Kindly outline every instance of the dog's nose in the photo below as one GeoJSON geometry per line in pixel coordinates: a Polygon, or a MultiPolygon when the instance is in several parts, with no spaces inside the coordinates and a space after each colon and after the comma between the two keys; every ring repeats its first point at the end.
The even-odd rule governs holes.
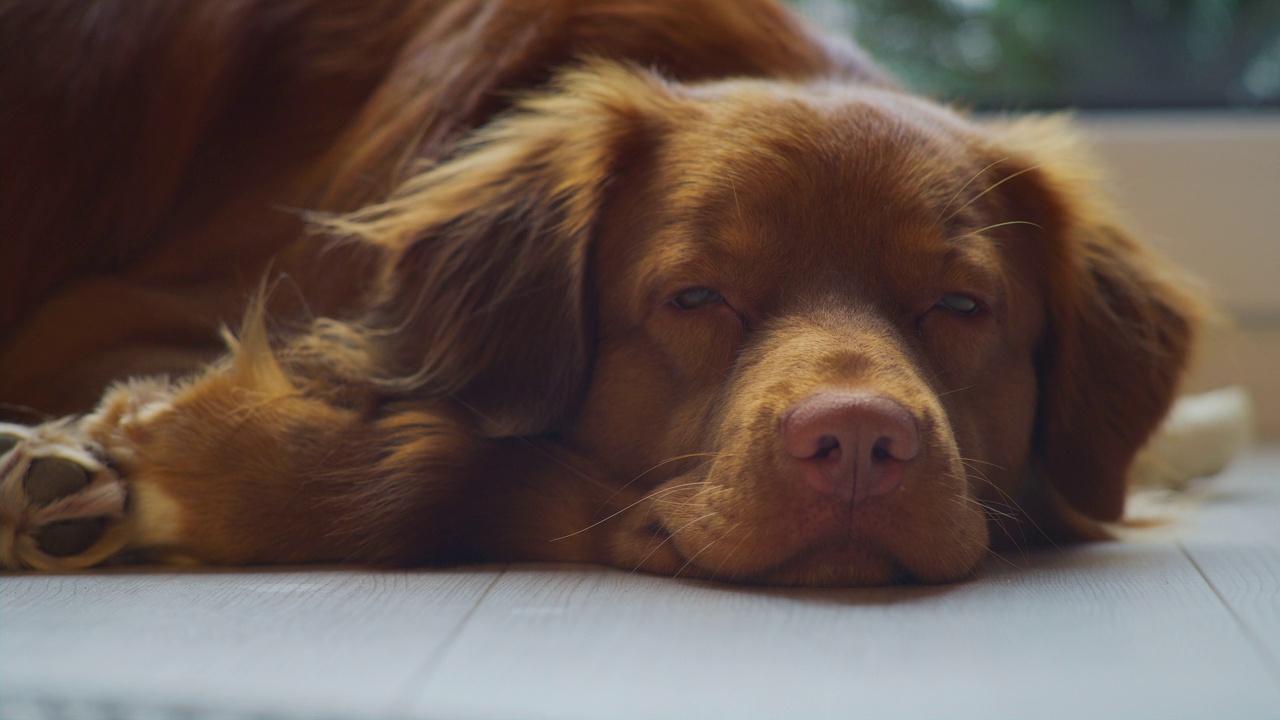
{"type": "Polygon", "coordinates": [[[901,484],[909,463],[917,456],[920,448],[920,436],[915,416],[900,403],[888,397],[863,391],[822,391],[807,398],[783,412],[780,422],[780,437],[785,450],[797,463],[807,483],[821,492],[859,499],[889,493],[901,484]]]}

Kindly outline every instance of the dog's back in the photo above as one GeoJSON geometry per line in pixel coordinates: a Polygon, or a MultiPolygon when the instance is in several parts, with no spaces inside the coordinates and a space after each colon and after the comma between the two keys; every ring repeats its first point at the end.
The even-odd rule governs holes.
{"type": "Polygon", "coordinates": [[[549,69],[585,56],[604,56],[662,69],[675,78],[757,75],[800,78],[821,75],[874,82],[888,82],[853,47],[821,41],[775,3],[524,0],[484,3],[461,0],[203,0],[177,3],[124,0],[20,0],[0,7],[0,145],[0,224],[5,234],[0,276],[0,388],[1,416],[32,418],[21,407],[57,414],[90,408],[105,383],[134,374],[190,371],[220,352],[219,325],[236,322],[265,272],[288,277],[290,288],[272,297],[275,317],[342,314],[358,299],[367,265],[348,248],[321,253],[322,244],[306,234],[304,210],[349,211],[382,198],[423,161],[437,159],[469,130],[505,109],[517,92],[547,79],[549,69]]]}

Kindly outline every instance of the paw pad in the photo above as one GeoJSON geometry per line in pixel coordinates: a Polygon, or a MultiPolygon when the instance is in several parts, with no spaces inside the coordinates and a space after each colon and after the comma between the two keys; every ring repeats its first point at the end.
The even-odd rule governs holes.
{"type": "Polygon", "coordinates": [[[80,491],[90,483],[90,476],[82,466],[70,460],[58,457],[38,459],[32,462],[24,482],[24,487],[30,502],[39,505],[46,505],[53,501],[80,491]]]}
{"type": "Polygon", "coordinates": [[[66,557],[83,553],[92,547],[105,533],[107,526],[107,517],[95,517],[56,521],[43,526],[32,533],[40,550],[53,557],[66,557]]]}
{"type": "Polygon", "coordinates": [[[83,567],[99,563],[124,545],[123,519],[125,500],[124,487],[118,476],[104,465],[88,444],[63,421],[0,433],[0,567],[29,567],[48,569],[83,567]]]}

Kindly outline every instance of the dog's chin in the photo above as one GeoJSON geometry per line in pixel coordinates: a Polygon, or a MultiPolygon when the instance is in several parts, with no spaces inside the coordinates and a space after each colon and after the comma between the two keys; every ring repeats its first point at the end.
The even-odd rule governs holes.
{"type": "Polygon", "coordinates": [[[917,582],[916,578],[899,562],[876,543],[863,539],[835,540],[809,548],[774,566],[766,568],[733,568],[722,566],[715,568],[714,579],[753,585],[814,587],[867,587],[917,582]]]}
{"type": "Polygon", "coordinates": [[[963,580],[973,573],[982,556],[981,549],[959,556],[952,550],[929,557],[900,558],[875,542],[858,538],[832,541],[806,549],[784,561],[768,567],[758,567],[753,562],[715,556],[693,543],[672,542],[666,530],[650,529],[634,549],[624,550],[620,555],[640,558],[629,563],[615,563],[629,568],[659,575],[719,581],[747,585],[809,587],[869,587],[908,584],[938,584],[963,580]]]}
{"type": "Polygon", "coordinates": [[[873,541],[865,539],[845,539],[832,541],[809,548],[777,566],[741,581],[767,585],[788,586],[819,586],[832,587],[855,586],[876,586],[917,582],[916,578],[894,557],[873,541]]]}
{"type": "Polygon", "coordinates": [[[847,522],[826,524],[822,532],[813,532],[814,522],[796,521],[795,511],[778,510],[766,517],[722,519],[709,503],[695,503],[696,496],[684,502],[673,500],[650,509],[644,521],[613,537],[613,563],[618,566],[663,575],[755,585],[827,587],[862,587],[912,583],[933,584],[959,581],[971,575],[987,553],[988,531],[984,515],[958,501],[950,514],[930,517],[916,509],[890,508],[899,512],[868,523],[865,512],[846,513],[847,522]]]}

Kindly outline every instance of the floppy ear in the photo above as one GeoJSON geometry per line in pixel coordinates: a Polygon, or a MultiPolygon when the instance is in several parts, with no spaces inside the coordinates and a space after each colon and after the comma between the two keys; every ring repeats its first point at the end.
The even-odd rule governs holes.
{"type": "Polygon", "coordinates": [[[579,402],[587,377],[592,346],[588,277],[590,241],[612,180],[645,144],[653,106],[671,98],[657,78],[615,65],[600,63],[559,76],[547,91],[522,99],[509,114],[479,130],[453,158],[409,178],[389,201],[325,222],[329,230],[384,247],[386,256],[373,308],[360,329],[375,360],[373,372],[381,384],[400,396],[450,396],[471,409],[482,432],[491,436],[524,435],[552,431],[579,402]]]}
{"type": "Polygon", "coordinates": [[[1031,165],[1014,190],[1017,205],[1031,213],[1048,234],[1043,279],[1047,286],[1048,330],[1040,352],[1039,446],[1049,487],[1075,510],[1095,520],[1116,521],[1123,515],[1127,475],[1133,459],[1163,418],[1171,404],[1190,355],[1202,311],[1188,279],[1150,249],[1137,242],[1115,221],[1115,214],[1102,197],[1094,163],[1064,119],[1052,118],[1015,123],[1008,131],[1031,165]]]}

